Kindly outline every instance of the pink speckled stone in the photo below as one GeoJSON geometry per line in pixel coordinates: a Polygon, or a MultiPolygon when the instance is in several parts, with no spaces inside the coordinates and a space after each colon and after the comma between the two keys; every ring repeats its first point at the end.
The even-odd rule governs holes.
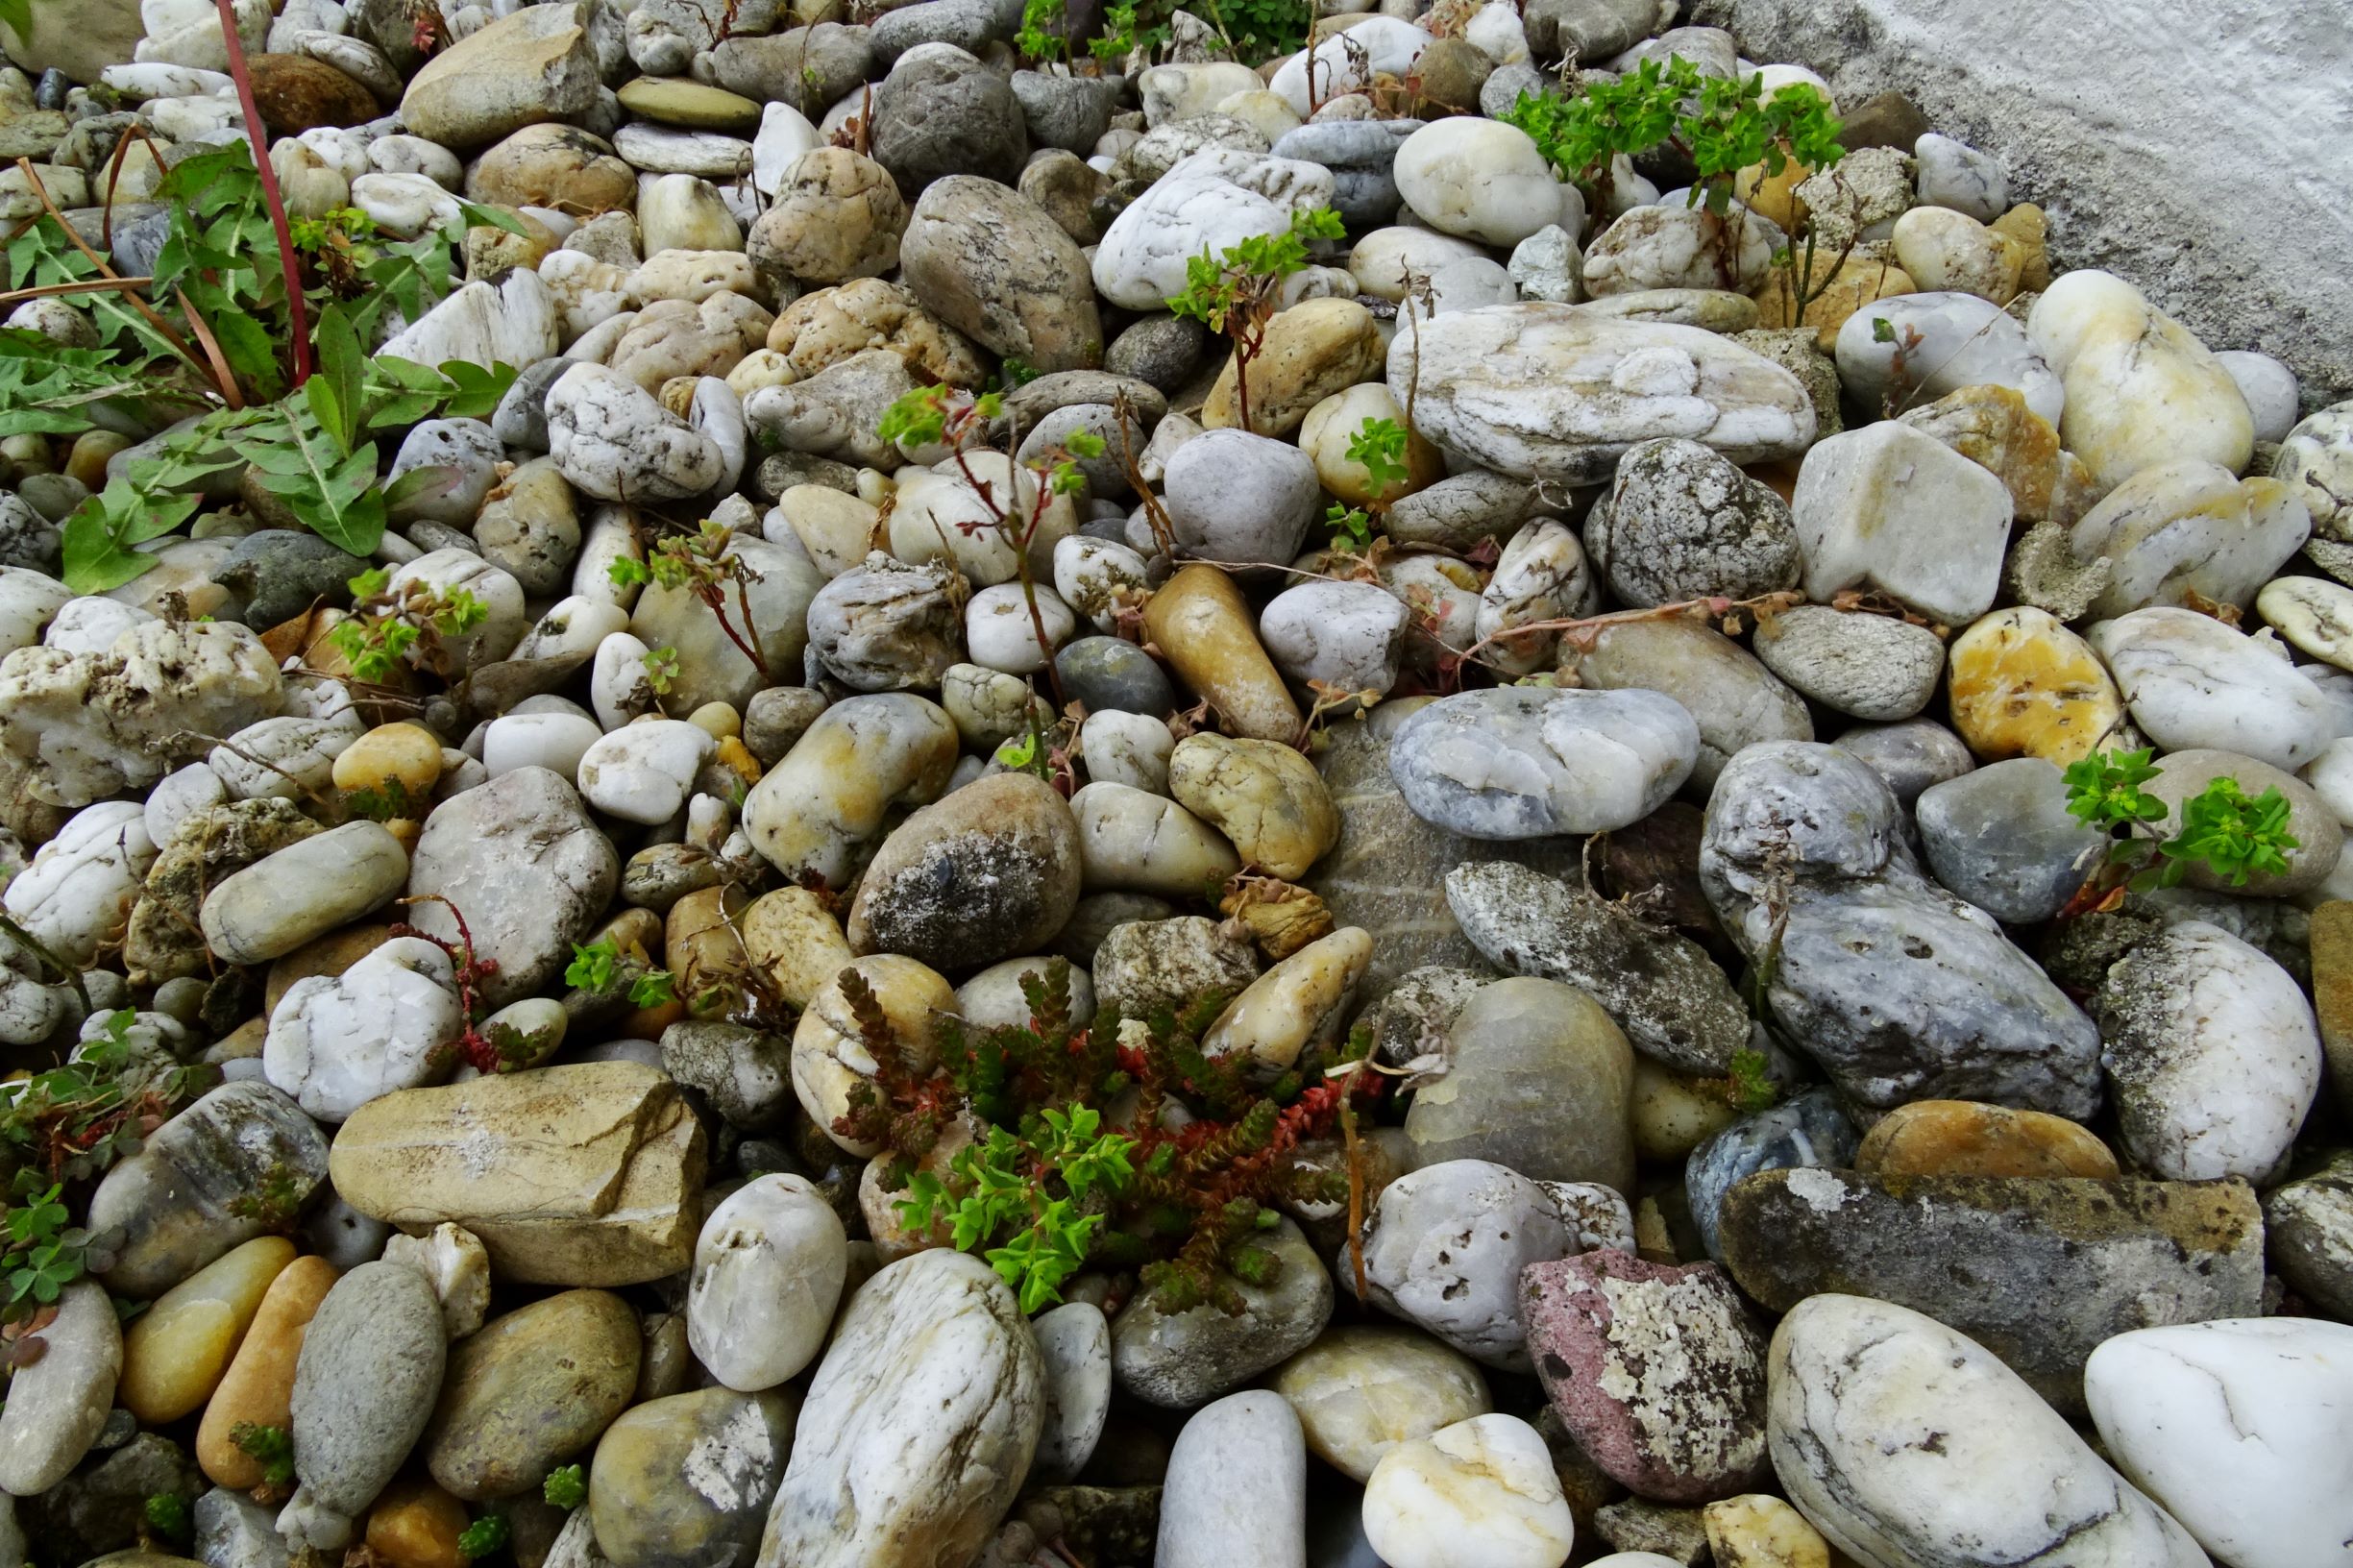
{"type": "Polygon", "coordinates": [[[1648,1262],[1623,1252],[1601,1250],[1529,1265],[1520,1276],[1520,1308],[1529,1349],[1546,1391],[1567,1429],[1597,1465],[1641,1496],[1668,1503],[1696,1504],[1752,1490],[1770,1474],[1765,1433],[1765,1345],[1729,1281],[1712,1262],[1678,1267],[1648,1262]]]}

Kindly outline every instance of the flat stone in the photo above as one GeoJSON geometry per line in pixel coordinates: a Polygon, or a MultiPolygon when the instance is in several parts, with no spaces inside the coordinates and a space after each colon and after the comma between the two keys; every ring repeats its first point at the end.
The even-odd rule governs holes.
{"type": "Polygon", "coordinates": [[[2245,1186],[2038,1178],[1913,1177],[1800,1168],[1757,1174],[1734,1186],[1725,1200],[1722,1234],[1728,1264],[1744,1290],[1770,1310],[1786,1311],[1824,1291],[1857,1291],[1930,1313],[1986,1348],[2062,1411],[2080,1413],[2083,1362],[2102,1340],[2132,1329],[2254,1313],[2261,1298],[2262,1216],[2245,1186]]]}
{"type": "Polygon", "coordinates": [[[1680,705],[1658,694],[1640,691],[1597,692],[1573,689],[1507,688],[1444,697],[1401,724],[1390,747],[1389,770],[1415,814],[1442,828],[1477,839],[1505,840],[1607,831],[1646,817],[1680,786],[1698,758],[1698,726],[1680,705]]]}

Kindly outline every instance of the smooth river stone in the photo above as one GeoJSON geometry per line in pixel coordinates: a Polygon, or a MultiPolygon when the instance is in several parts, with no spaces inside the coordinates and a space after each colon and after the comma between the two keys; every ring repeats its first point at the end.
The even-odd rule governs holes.
{"type": "Polygon", "coordinates": [[[424,1275],[398,1263],[364,1263],[339,1280],[313,1315],[295,1375],[289,1426],[300,1485],[280,1517],[278,1527],[291,1548],[334,1552],[350,1540],[355,1521],[395,1476],[431,1417],[448,1356],[439,1304],[424,1275]]]}
{"type": "Polygon", "coordinates": [[[478,1501],[508,1497],[536,1487],[548,1473],[584,1450],[628,1404],[637,1385],[642,1349],[636,1312],[620,1297],[607,1291],[582,1289],[552,1295],[497,1317],[452,1350],[441,1403],[421,1445],[435,1481],[458,1498],[478,1501]]]}
{"type": "Polygon", "coordinates": [[[773,1386],[800,1372],[820,1351],[841,1297],[848,1263],[848,1246],[841,1220],[811,1182],[797,1175],[772,1174],[759,1177],[731,1193],[713,1210],[699,1237],[686,1308],[688,1336],[698,1358],[723,1384],[749,1393],[773,1386]]]}
{"type": "Polygon", "coordinates": [[[1591,484],[1608,479],[1625,452],[1645,440],[1672,436],[1701,441],[1740,464],[1797,457],[1811,444],[1817,428],[1813,404],[1796,376],[1705,329],[1600,317],[1564,305],[1526,301],[1452,312],[1423,322],[1418,332],[1398,332],[1390,344],[1385,380],[1400,406],[1412,409],[1413,429],[1464,466],[1563,484],[1591,484]]]}
{"type": "Polygon", "coordinates": [[[1698,725],[1679,703],[1655,692],[1511,687],[1457,694],[1414,713],[1397,731],[1388,756],[1392,776],[1416,814],[1436,826],[1476,839],[1511,840],[1609,831],[1640,820],[1665,802],[1690,774],[1700,747],[1698,725]]]}
{"type": "Polygon", "coordinates": [[[1876,1568],[2208,1568],[2204,1555],[2181,1526],[2107,1466],[2055,1410],[1982,1346],[1924,1315],[1894,1303],[1826,1293],[1799,1303],[1776,1331],[1769,1353],[1768,1432],[1776,1472],[1791,1499],[1835,1548],[1876,1568]]]}
{"type": "Polygon", "coordinates": [[[1179,1433],[1169,1453],[1162,1499],[1155,1568],[1306,1568],[1306,1448],[1301,1426],[1287,1401],[1271,1390],[1254,1389],[1227,1396],[1196,1411],[1179,1433]]]}
{"type": "Polygon", "coordinates": [[[794,1390],[780,1388],[752,1396],[724,1388],[708,1388],[649,1400],[626,1410],[606,1429],[594,1454],[587,1505],[576,1521],[593,1523],[596,1554],[618,1568],[730,1568],[750,1561],[793,1442],[799,1401],[794,1390]]]}
{"type": "Polygon", "coordinates": [[[363,820],[330,830],[270,855],[223,880],[204,900],[201,918],[206,943],[215,956],[230,964],[254,964],[275,959],[383,905],[401,892],[409,872],[408,857],[399,841],[380,823],[363,820]]]}
{"type": "Polygon", "coordinates": [[[1361,1514],[1366,1540],[1389,1568],[1450,1568],[1476,1562],[1480,1568],[1560,1568],[1575,1541],[1575,1520],[1543,1436],[1525,1421],[1507,1413],[1483,1414],[1396,1446],[1385,1456],[1366,1483],[1361,1514]]]}
{"type": "Polygon", "coordinates": [[[2143,468],[2186,458],[2203,458],[2237,474],[2246,469],[2253,446],[2253,416],[2227,369],[2189,331],[2155,307],[2131,283],[2105,272],[2083,270],[2062,276],[2041,294],[2027,317],[2027,335],[2065,385],[2065,408],[2059,426],[2065,445],[2087,464],[2103,492],[2112,490],[2143,468]]]}
{"type": "Polygon", "coordinates": [[[2095,1352],[2085,1373],[2086,1398],[2104,1444],[2121,1471],[2182,1522],[2218,1561],[2244,1568],[2322,1568],[2342,1562],[2353,1534],[2353,1450],[2343,1440],[2347,1411],[2353,1409],[2353,1327],[2310,1317],[2249,1317],[2138,1331],[2112,1338],[2095,1352]]]}
{"type": "Polygon", "coordinates": [[[1877,1176],[1852,1171],[1801,1168],[1764,1172],[1733,1185],[1725,1200],[1719,1230],[1728,1266],[1743,1289],[1769,1310],[1785,1311],[1822,1291],[1855,1290],[1928,1312],[1976,1339],[2061,1410],[2080,1412],[2082,1366],[2094,1348],[2116,1333],[2256,1311],[2262,1295],[2264,1232],[2254,1194],[2244,1185],[2070,1179],[1877,1176]]]}
{"type": "Polygon", "coordinates": [[[195,1456],[206,1474],[221,1486],[243,1492],[262,1483],[267,1466],[235,1443],[233,1433],[240,1424],[287,1428],[299,1358],[310,1320],[341,1273],[326,1258],[307,1256],[295,1259],[273,1278],[233,1360],[206,1406],[195,1442],[195,1456]]]}
{"type": "Polygon", "coordinates": [[[195,1411],[213,1395],[276,1277],[294,1260],[294,1245],[281,1237],[264,1237],[246,1242],[166,1292],[132,1324],[124,1336],[123,1368],[116,1398],[144,1425],[158,1428],[195,1411]]]}
{"type": "Polygon", "coordinates": [[[81,1281],[67,1286],[59,1297],[57,1318],[40,1334],[47,1350],[38,1360],[16,1370],[10,1381],[5,1411],[0,1411],[0,1489],[13,1497],[33,1498],[61,1482],[90,1448],[108,1420],[123,1360],[122,1336],[114,1307],[106,1290],[94,1282],[81,1281]]]}
{"type": "Polygon", "coordinates": [[[788,1469],[772,1505],[757,1568],[930,1568],[975,1557],[1013,1502],[1030,1467],[1044,1417],[1043,1367],[1028,1325],[1012,1292],[988,1264],[968,1254],[932,1248],[887,1265],[854,1294],[812,1382],[788,1469]]]}
{"type": "Polygon", "coordinates": [[[1310,1450],[1355,1482],[1364,1482],[1384,1455],[1398,1444],[1491,1409],[1485,1380],[1476,1361],[1434,1337],[1408,1328],[1374,1325],[1348,1325],[1331,1329],[1276,1371],[1271,1384],[1299,1416],[1310,1450]]]}

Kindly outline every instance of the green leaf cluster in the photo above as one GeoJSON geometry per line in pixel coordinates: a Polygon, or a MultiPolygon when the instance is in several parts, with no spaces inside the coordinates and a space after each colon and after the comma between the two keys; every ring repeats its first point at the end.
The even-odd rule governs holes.
{"type": "Polygon", "coordinates": [[[587,1484],[582,1466],[576,1462],[551,1470],[543,1482],[543,1500],[551,1506],[568,1510],[578,1507],[587,1496],[587,1484]]]}
{"type": "Polygon", "coordinates": [[[1522,93],[1502,118],[1526,133],[1564,178],[1605,196],[1610,191],[1612,161],[1670,142],[1690,157],[1697,170],[1693,197],[1722,217],[1730,210],[1732,175],[1759,163],[1768,176],[1780,174],[1792,159],[1811,169],[1826,168],[1843,157],[1838,123],[1821,93],[1806,84],[1789,84],[1766,97],[1761,76],[1710,77],[1682,56],[1663,61],[1649,59],[1614,81],[1594,82],[1573,96],[1522,93]]]}
{"type": "Polygon", "coordinates": [[[293,1483],[295,1471],[291,1437],[286,1429],[280,1426],[239,1421],[231,1429],[231,1441],[242,1452],[264,1466],[264,1483],[274,1488],[283,1488],[293,1483]]]}
{"type": "Polygon", "coordinates": [[[1164,301],[1173,314],[1201,321],[1212,331],[1225,333],[1235,313],[1264,292],[1267,285],[1303,269],[1308,263],[1307,242],[1312,239],[1337,240],[1345,236],[1344,225],[1337,213],[1327,208],[1293,213],[1288,229],[1277,234],[1250,236],[1213,258],[1207,251],[1188,260],[1186,290],[1164,301]]]}
{"type": "Polygon", "coordinates": [[[64,581],[78,594],[102,593],[138,577],[156,563],[136,548],[172,531],[196,513],[205,481],[248,463],[300,522],[350,553],[365,556],[375,551],[385,527],[387,496],[377,484],[378,449],[372,435],[437,414],[479,418],[494,409],[514,377],[511,366],[480,367],[453,361],[438,371],[392,356],[365,357],[349,322],[331,309],[321,319],[321,367],[302,391],[276,403],[206,415],[164,438],[153,454],[135,459],[66,519],[62,528],[64,581]]]}
{"type": "Polygon", "coordinates": [[[621,991],[635,1007],[646,1008],[663,1005],[674,998],[674,975],[666,968],[647,968],[640,960],[625,956],[616,943],[609,939],[593,944],[573,944],[574,956],[565,972],[565,984],[595,995],[607,995],[621,991]]]}
{"type": "Polygon", "coordinates": [[[1085,1262],[1091,1236],[1105,1223],[1102,1209],[1086,1210],[1098,1194],[1112,1198],[1126,1192],[1135,1180],[1136,1139],[1102,1130],[1100,1113],[1090,1106],[1047,1108],[1023,1120],[1018,1133],[998,1126],[953,1157],[947,1181],[926,1172],[914,1173],[897,1207],[907,1226],[919,1233],[944,1223],[957,1249],[978,1252],[1017,1292],[1024,1311],[1033,1312],[1060,1299],[1059,1286],[1085,1262]]]}
{"type": "MultiPolygon", "coordinates": [[[[2288,852],[2302,846],[2289,829],[2292,805],[2275,785],[2250,797],[2235,776],[2217,776],[2182,803],[2177,830],[2169,836],[2122,838],[2109,848],[2112,867],[2137,868],[2129,885],[2139,891],[2175,886],[2193,866],[2201,865],[2229,886],[2243,887],[2256,875],[2286,872],[2288,852]]],[[[2169,814],[2167,802],[2140,788],[2158,774],[2152,748],[2096,753],[2071,765],[2064,773],[2071,814],[2113,836],[2162,821],[2169,814]]]]}
{"type": "Polygon", "coordinates": [[[421,659],[447,674],[444,642],[471,632],[488,617],[488,606],[471,591],[461,588],[445,590],[421,582],[408,583],[399,595],[388,592],[389,574],[380,567],[347,579],[355,600],[353,613],[331,630],[328,641],[342,656],[356,679],[380,684],[421,659]]]}
{"type": "Polygon", "coordinates": [[[510,1526],[504,1515],[491,1511],[477,1518],[460,1533],[457,1543],[458,1554],[469,1560],[478,1560],[490,1556],[505,1547],[510,1537],[510,1526]]]}
{"type": "Polygon", "coordinates": [[[1058,58],[1066,62],[1072,54],[1067,33],[1066,0],[1026,0],[1015,42],[1022,56],[1032,61],[1050,61],[1058,58]]]}

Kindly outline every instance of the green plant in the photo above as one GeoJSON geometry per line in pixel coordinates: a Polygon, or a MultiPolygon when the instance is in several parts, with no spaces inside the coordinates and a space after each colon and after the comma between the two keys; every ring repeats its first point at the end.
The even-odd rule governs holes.
{"type": "Polygon", "coordinates": [[[574,1463],[551,1470],[543,1482],[543,1499],[551,1506],[568,1510],[576,1508],[586,1499],[587,1485],[582,1465],[574,1463]]]}
{"type": "Polygon", "coordinates": [[[136,1152],[145,1135],[184,1105],[218,1082],[218,1069],[201,1065],[184,1066],[132,1035],[137,1015],[127,1009],[108,1015],[101,1035],[83,1043],[67,1063],[23,1079],[0,1085],[0,1144],[15,1172],[14,1200],[21,1201],[41,1188],[22,1185],[37,1173],[41,1184],[83,1181],[102,1175],[119,1159],[136,1152]]]}
{"type": "Polygon", "coordinates": [[[732,533],[723,525],[705,520],[698,529],[663,534],[642,559],[626,553],[616,557],[608,566],[608,577],[618,586],[652,584],[689,592],[710,609],[723,632],[752,665],[766,684],[773,680],[761,646],[747,589],[758,577],[732,549],[732,533]],[[740,630],[728,618],[727,595],[731,586],[742,624],[740,630]]]}
{"type": "Polygon", "coordinates": [[[1066,63],[1070,58],[1071,47],[1067,33],[1066,0],[1026,0],[1015,42],[1022,56],[1035,61],[1047,62],[1059,58],[1066,63]]]}
{"type": "Polygon", "coordinates": [[[1348,440],[1345,456],[1365,469],[1373,497],[1361,509],[1336,504],[1327,508],[1326,523],[1334,530],[1332,548],[1361,555],[1369,547],[1375,519],[1386,510],[1389,491],[1409,477],[1407,464],[1408,431],[1392,419],[1366,417],[1348,440]]]}
{"type": "Polygon", "coordinates": [[[493,1556],[507,1545],[510,1535],[510,1528],[505,1515],[490,1511],[476,1519],[460,1533],[457,1543],[458,1554],[469,1560],[478,1560],[493,1556]]]}
{"type": "Polygon", "coordinates": [[[936,1072],[916,1071],[870,992],[853,969],[838,982],[878,1073],[855,1089],[835,1132],[891,1152],[884,1188],[908,1192],[900,1208],[911,1227],[947,1224],[952,1244],[984,1256],[1022,1291],[1026,1308],[1047,1301],[1076,1267],[1131,1270],[1167,1311],[1210,1303],[1230,1313],[1244,1308],[1234,1283],[1266,1284],[1280,1262],[1257,1238],[1277,1222],[1276,1202],[1338,1201],[1351,1191],[1348,1172],[1314,1170],[1288,1158],[1303,1139],[1332,1135],[1348,1102],[1379,1091],[1352,1067],[1370,1049],[1371,1036],[1361,1031],[1329,1061],[1256,1084],[1248,1060],[1209,1056],[1199,1040],[1224,1003],[1214,994],[1132,1021],[1106,1012],[1082,1027],[1071,1018],[1068,966],[1058,959],[1021,982],[1031,1015],[1026,1024],[975,1030],[947,1016],[935,1023],[936,1072]],[[977,1136],[940,1170],[923,1166],[950,1127],[981,1124],[977,1136]],[[1126,1125],[1106,1132],[1102,1116],[1116,1102],[1126,1125]]]}
{"type": "Polygon", "coordinates": [[[488,615],[488,607],[473,593],[462,588],[444,591],[422,581],[410,581],[394,593],[388,571],[379,568],[361,574],[347,581],[355,600],[350,617],[334,625],[328,639],[360,681],[381,684],[410,666],[427,668],[449,679],[457,674],[455,661],[444,642],[472,632],[488,615]]]}
{"type": "Polygon", "coordinates": [[[1307,266],[1309,239],[1341,239],[1346,233],[1339,215],[1328,208],[1293,212],[1288,229],[1279,234],[1251,236],[1213,258],[1206,251],[1187,262],[1187,287],[1164,302],[1178,317],[1199,320],[1212,331],[1227,335],[1235,345],[1236,392],[1241,429],[1253,429],[1248,394],[1248,368],[1262,347],[1264,334],[1275,313],[1281,281],[1307,266]]]}
{"type": "Polygon", "coordinates": [[[1811,86],[1792,83],[1765,98],[1760,76],[1711,78],[1682,56],[1647,60],[1614,81],[1589,83],[1572,96],[1521,94],[1502,118],[1526,133],[1564,178],[1589,189],[1597,210],[1605,213],[1614,206],[1613,161],[1666,143],[1691,158],[1697,171],[1691,199],[1722,219],[1730,213],[1733,175],[1754,164],[1776,177],[1794,159],[1811,169],[1826,168],[1844,156],[1828,103],[1811,86]]]}
{"type": "Polygon", "coordinates": [[[1251,62],[1296,52],[1305,46],[1313,12],[1308,0],[1207,0],[1202,8],[1238,58],[1251,62]]]}
{"type": "MultiPolygon", "coordinates": [[[[61,528],[64,581],[79,594],[102,593],[152,570],[156,559],[136,548],[176,529],[198,510],[202,482],[244,464],[256,468],[260,482],[306,526],[353,554],[372,554],[384,532],[387,502],[402,492],[378,488],[376,432],[412,424],[438,411],[453,417],[482,417],[494,408],[514,376],[510,366],[488,369],[453,362],[437,371],[391,356],[366,357],[336,311],[322,315],[322,373],[281,403],[211,412],[170,436],[152,456],[136,459],[67,518],[61,528]]],[[[9,417],[0,413],[0,433],[8,433],[9,417]]]]}
{"type": "Polygon", "coordinates": [[[1769,1060],[1763,1052],[1746,1047],[1732,1052],[1728,1077],[1724,1080],[1726,1100],[1744,1114],[1754,1114],[1770,1109],[1780,1097],[1780,1089],[1769,1076],[1769,1060]]]}
{"type": "Polygon", "coordinates": [[[266,1169],[257,1189],[233,1196],[228,1208],[233,1216],[257,1221],[272,1233],[282,1233],[291,1229],[310,1190],[304,1183],[300,1172],[284,1161],[276,1161],[266,1169]]]}
{"type": "Polygon", "coordinates": [[[1100,35],[1088,42],[1088,50],[1100,64],[1108,66],[1133,53],[1138,46],[1138,6],[1131,3],[1111,5],[1107,8],[1100,35]]]}
{"type": "Polygon", "coordinates": [[[150,1535],[176,1546],[185,1546],[192,1537],[193,1523],[189,1504],[185,1498],[176,1493],[158,1493],[143,1499],[141,1520],[150,1535]]]}
{"type": "Polygon", "coordinates": [[[241,1421],[232,1428],[231,1440],[240,1451],[264,1466],[264,1485],[282,1489],[292,1484],[295,1473],[291,1437],[284,1427],[241,1421]]]}
{"type": "Polygon", "coordinates": [[[667,695],[680,675],[679,658],[675,647],[666,646],[648,649],[641,659],[648,685],[658,697],[667,695]]]}
{"type": "Polygon", "coordinates": [[[2255,874],[2278,874],[2288,870],[2287,852],[2302,846],[2288,831],[2292,806],[2276,785],[2250,798],[2235,777],[2218,776],[2182,802],[2177,832],[2157,836],[2153,827],[2169,815],[2168,803],[2140,787],[2157,775],[2153,748],[2096,753],[2069,766],[2064,774],[2071,813],[2111,839],[2106,855],[2060,917],[2114,907],[2126,893],[2176,886],[2194,865],[2203,865],[2211,874],[2234,887],[2244,887],[2255,874]]]}
{"type": "Polygon", "coordinates": [[[646,1008],[666,1004],[674,998],[674,976],[666,968],[648,968],[641,959],[622,953],[617,943],[609,939],[592,945],[573,944],[574,956],[565,972],[566,984],[595,995],[607,995],[622,991],[635,1007],[646,1008]]]}
{"type": "Polygon", "coordinates": [[[1060,1299],[1059,1287],[1085,1261],[1091,1237],[1105,1222],[1104,1213],[1079,1210],[1099,1194],[1116,1198],[1134,1183],[1135,1139],[1100,1130],[1100,1112],[1081,1105],[1066,1111],[1046,1107],[1018,1134],[992,1126],[985,1140],[959,1151],[949,1165],[957,1191],[933,1174],[916,1172],[906,1186],[911,1196],[897,1203],[903,1221],[918,1234],[945,1223],[953,1247],[979,1253],[1017,1293],[1023,1311],[1034,1312],[1060,1299]]]}

